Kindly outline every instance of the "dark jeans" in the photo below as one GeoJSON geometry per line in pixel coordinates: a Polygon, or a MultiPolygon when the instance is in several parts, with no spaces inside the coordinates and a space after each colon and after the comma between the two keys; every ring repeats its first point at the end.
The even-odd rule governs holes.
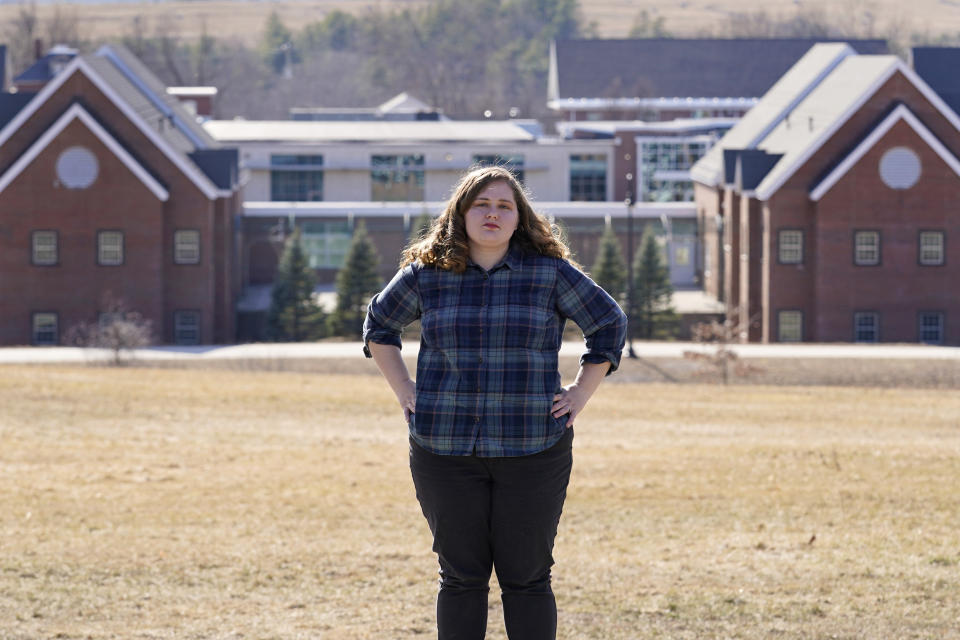
{"type": "Polygon", "coordinates": [[[550,582],[550,568],[553,563],[552,551],[572,466],[573,429],[568,429],[561,440],[551,448],[531,456],[490,458],[435,455],[410,440],[410,464],[417,496],[434,538],[433,550],[438,554],[441,580],[437,603],[438,636],[440,640],[482,640],[486,633],[488,584],[492,568],[496,569],[501,591],[506,631],[510,640],[554,640],[556,636],[557,610],[550,582]]]}

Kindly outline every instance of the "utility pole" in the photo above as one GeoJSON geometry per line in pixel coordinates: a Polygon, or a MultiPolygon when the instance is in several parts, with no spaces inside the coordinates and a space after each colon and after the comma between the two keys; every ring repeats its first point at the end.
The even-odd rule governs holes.
{"type": "Polygon", "coordinates": [[[636,360],[637,356],[633,347],[633,328],[634,324],[632,316],[634,297],[633,272],[634,252],[633,216],[636,197],[634,189],[634,176],[632,172],[626,173],[627,187],[625,202],[627,209],[627,314],[628,318],[627,333],[628,346],[627,353],[628,357],[636,360]]]}

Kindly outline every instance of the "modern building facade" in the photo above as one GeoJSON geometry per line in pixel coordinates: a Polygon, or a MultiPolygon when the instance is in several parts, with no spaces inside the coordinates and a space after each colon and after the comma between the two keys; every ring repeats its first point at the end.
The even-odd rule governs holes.
{"type": "Polygon", "coordinates": [[[793,66],[693,170],[703,262],[699,267],[707,292],[719,297],[745,324],[743,340],[766,342],[823,341],[960,343],[960,298],[956,291],[960,252],[960,218],[955,214],[960,195],[960,118],[939,93],[949,93],[956,75],[932,73],[956,61],[956,50],[941,50],[923,72],[934,86],[896,56],[860,55],[845,44],[819,44],[793,66]]]}

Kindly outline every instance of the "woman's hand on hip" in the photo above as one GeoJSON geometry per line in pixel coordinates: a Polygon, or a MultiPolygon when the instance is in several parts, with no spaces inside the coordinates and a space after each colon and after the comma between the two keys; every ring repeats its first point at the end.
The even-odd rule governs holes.
{"type": "Polygon", "coordinates": [[[415,382],[411,379],[407,379],[405,382],[400,384],[398,389],[395,390],[398,402],[403,410],[405,420],[409,422],[411,414],[415,413],[416,401],[416,387],[415,382]]]}
{"type": "Polygon", "coordinates": [[[610,367],[610,363],[583,363],[574,382],[564,387],[554,397],[551,413],[554,418],[558,418],[564,415],[568,415],[567,427],[573,427],[575,418],[583,409],[603,379],[610,367]]]}

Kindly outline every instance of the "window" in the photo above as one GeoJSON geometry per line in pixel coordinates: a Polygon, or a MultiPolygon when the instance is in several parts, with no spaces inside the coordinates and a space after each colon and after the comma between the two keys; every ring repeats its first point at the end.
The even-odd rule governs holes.
{"type": "Polygon", "coordinates": [[[607,160],[605,155],[570,155],[570,201],[606,201],[607,160]]]}
{"type": "Polygon", "coordinates": [[[381,155],[372,156],[372,165],[371,178],[372,184],[371,201],[424,201],[424,155],[389,156],[381,155]]]}
{"type": "Polygon", "coordinates": [[[803,316],[801,311],[795,310],[786,310],[778,312],[778,342],[801,342],[803,338],[802,324],[803,316]]]}
{"type": "Polygon", "coordinates": [[[785,229],[779,231],[778,238],[778,261],[782,264],[801,264],[803,261],[803,241],[804,235],[802,230],[795,230],[785,229]]]}
{"type": "Polygon", "coordinates": [[[271,185],[271,201],[323,201],[323,155],[271,155],[271,169],[270,173],[271,185]]]}
{"type": "Polygon", "coordinates": [[[854,264],[862,266],[874,266],[880,264],[880,231],[856,231],[854,235],[854,264]]]}
{"type": "Polygon", "coordinates": [[[39,266],[48,266],[58,264],[58,235],[56,231],[34,231],[32,234],[32,264],[39,266]]]}
{"type": "Polygon", "coordinates": [[[879,314],[875,312],[856,312],[854,315],[854,338],[855,342],[866,342],[870,343],[879,341],[879,314]]]}
{"type": "Polygon", "coordinates": [[[690,169],[707,151],[715,140],[710,136],[696,136],[691,138],[673,137],[651,137],[638,140],[638,155],[640,162],[638,173],[638,200],[646,202],[693,201],[693,184],[688,173],[690,169]]]}
{"type": "Polygon", "coordinates": [[[39,312],[32,315],[32,328],[33,344],[38,345],[55,345],[59,343],[58,328],[58,314],[54,312],[39,312]]]}
{"type": "Polygon", "coordinates": [[[921,231],[919,234],[919,264],[926,266],[939,266],[945,263],[945,249],[944,233],[941,231],[921,231]]]}
{"type": "Polygon", "coordinates": [[[200,232],[197,230],[176,230],[174,236],[174,260],[175,264],[199,264],[200,260],[200,232]]]}
{"type": "Polygon", "coordinates": [[[301,239],[302,247],[308,258],[309,266],[313,268],[341,268],[352,240],[352,234],[347,221],[313,221],[301,223],[301,239]]]}
{"type": "Polygon", "coordinates": [[[524,184],[525,177],[524,164],[524,157],[521,155],[515,155],[505,156],[494,154],[475,154],[473,157],[473,164],[481,167],[496,166],[502,167],[510,171],[521,184],[524,184]]]}
{"type": "Polygon", "coordinates": [[[931,344],[943,344],[944,319],[944,314],[941,312],[921,312],[919,315],[919,340],[924,343],[931,344]]]}
{"type": "Polygon", "coordinates": [[[124,261],[124,237],[122,231],[100,231],[98,234],[98,265],[111,266],[122,265],[124,261]]]}
{"type": "Polygon", "coordinates": [[[180,345],[196,345],[200,344],[200,312],[193,310],[181,310],[174,313],[174,343],[180,345]]]}

